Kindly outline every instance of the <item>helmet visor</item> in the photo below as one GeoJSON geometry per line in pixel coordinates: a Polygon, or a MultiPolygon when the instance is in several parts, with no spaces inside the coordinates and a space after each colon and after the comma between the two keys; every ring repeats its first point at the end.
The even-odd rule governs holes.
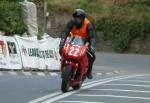
{"type": "Polygon", "coordinates": [[[77,25],[82,25],[82,21],[83,21],[81,17],[75,17],[74,19],[74,23],[77,25]]]}

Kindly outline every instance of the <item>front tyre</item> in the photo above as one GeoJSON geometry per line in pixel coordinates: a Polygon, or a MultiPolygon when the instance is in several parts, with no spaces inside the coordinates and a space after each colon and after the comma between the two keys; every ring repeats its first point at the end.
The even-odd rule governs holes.
{"type": "Polygon", "coordinates": [[[62,79],[61,89],[63,93],[68,92],[70,84],[69,81],[70,77],[71,79],[72,66],[70,65],[66,65],[65,70],[63,74],[62,79]]]}
{"type": "Polygon", "coordinates": [[[71,87],[75,90],[77,90],[81,88],[81,84],[77,84],[77,85],[71,87]]]}

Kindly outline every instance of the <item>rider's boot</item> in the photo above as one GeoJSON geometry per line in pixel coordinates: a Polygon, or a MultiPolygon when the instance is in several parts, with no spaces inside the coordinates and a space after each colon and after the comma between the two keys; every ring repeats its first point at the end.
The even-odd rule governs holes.
{"type": "Polygon", "coordinates": [[[92,71],[93,63],[90,63],[89,66],[87,73],[87,77],[88,79],[92,79],[93,78],[92,73],[92,71]]]}

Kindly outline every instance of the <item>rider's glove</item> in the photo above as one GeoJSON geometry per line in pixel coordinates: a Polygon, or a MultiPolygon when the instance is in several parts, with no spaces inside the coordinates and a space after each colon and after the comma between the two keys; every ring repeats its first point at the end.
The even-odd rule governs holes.
{"type": "Polygon", "coordinates": [[[92,46],[90,46],[89,49],[90,52],[94,54],[95,52],[95,48],[92,46]]]}
{"type": "Polygon", "coordinates": [[[96,58],[94,57],[95,53],[95,48],[91,46],[87,49],[87,53],[89,54],[90,58],[96,58]]]}

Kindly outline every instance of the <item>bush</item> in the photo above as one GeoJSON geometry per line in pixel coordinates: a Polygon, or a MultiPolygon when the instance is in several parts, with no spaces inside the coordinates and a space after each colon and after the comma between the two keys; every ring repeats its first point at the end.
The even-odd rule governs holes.
{"type": "MultiPolygon", "coordinates": [[[[145,39],[147,33],[150,33],[150,21],[146,20],[145,19],[140,21],[128,20],[119,20],[118,18],[112,17],[105,17],[107,18],[103,18],[99,20],[95,21],[96,31],[99,32],[97,31],[102,31],[104,34],[104,39],[107,40],[111,40],[112,42],[113,47],[115,51],[119,52],[123,52],[124,51],[129,47],[132,40],[137,37],[140,37],[142,40],[145,39]]],[[[98,35],[97,33],[96,35],[98,35]]]]}
{"type": "Polygon", "coordinates": [[[100,0],[82,0],[79,2],[79,6],[78,4],[77,8],[81,8],[89,12],[90,13],[94,13],[92,12],[97,13],[98,13],[102,10],[102,6],[100,0]]]}
{"type": "Polygon", "coordinates": [[[20,0],[3,0],[1,1],[0,2],[0,30],[5,31],[6,33],[6,35],[19,34],[20,34],[20,35],[26,31],[26,27],[23,21],[22,12],[21,6],[18,1],[22,1],[20,0]]]}

